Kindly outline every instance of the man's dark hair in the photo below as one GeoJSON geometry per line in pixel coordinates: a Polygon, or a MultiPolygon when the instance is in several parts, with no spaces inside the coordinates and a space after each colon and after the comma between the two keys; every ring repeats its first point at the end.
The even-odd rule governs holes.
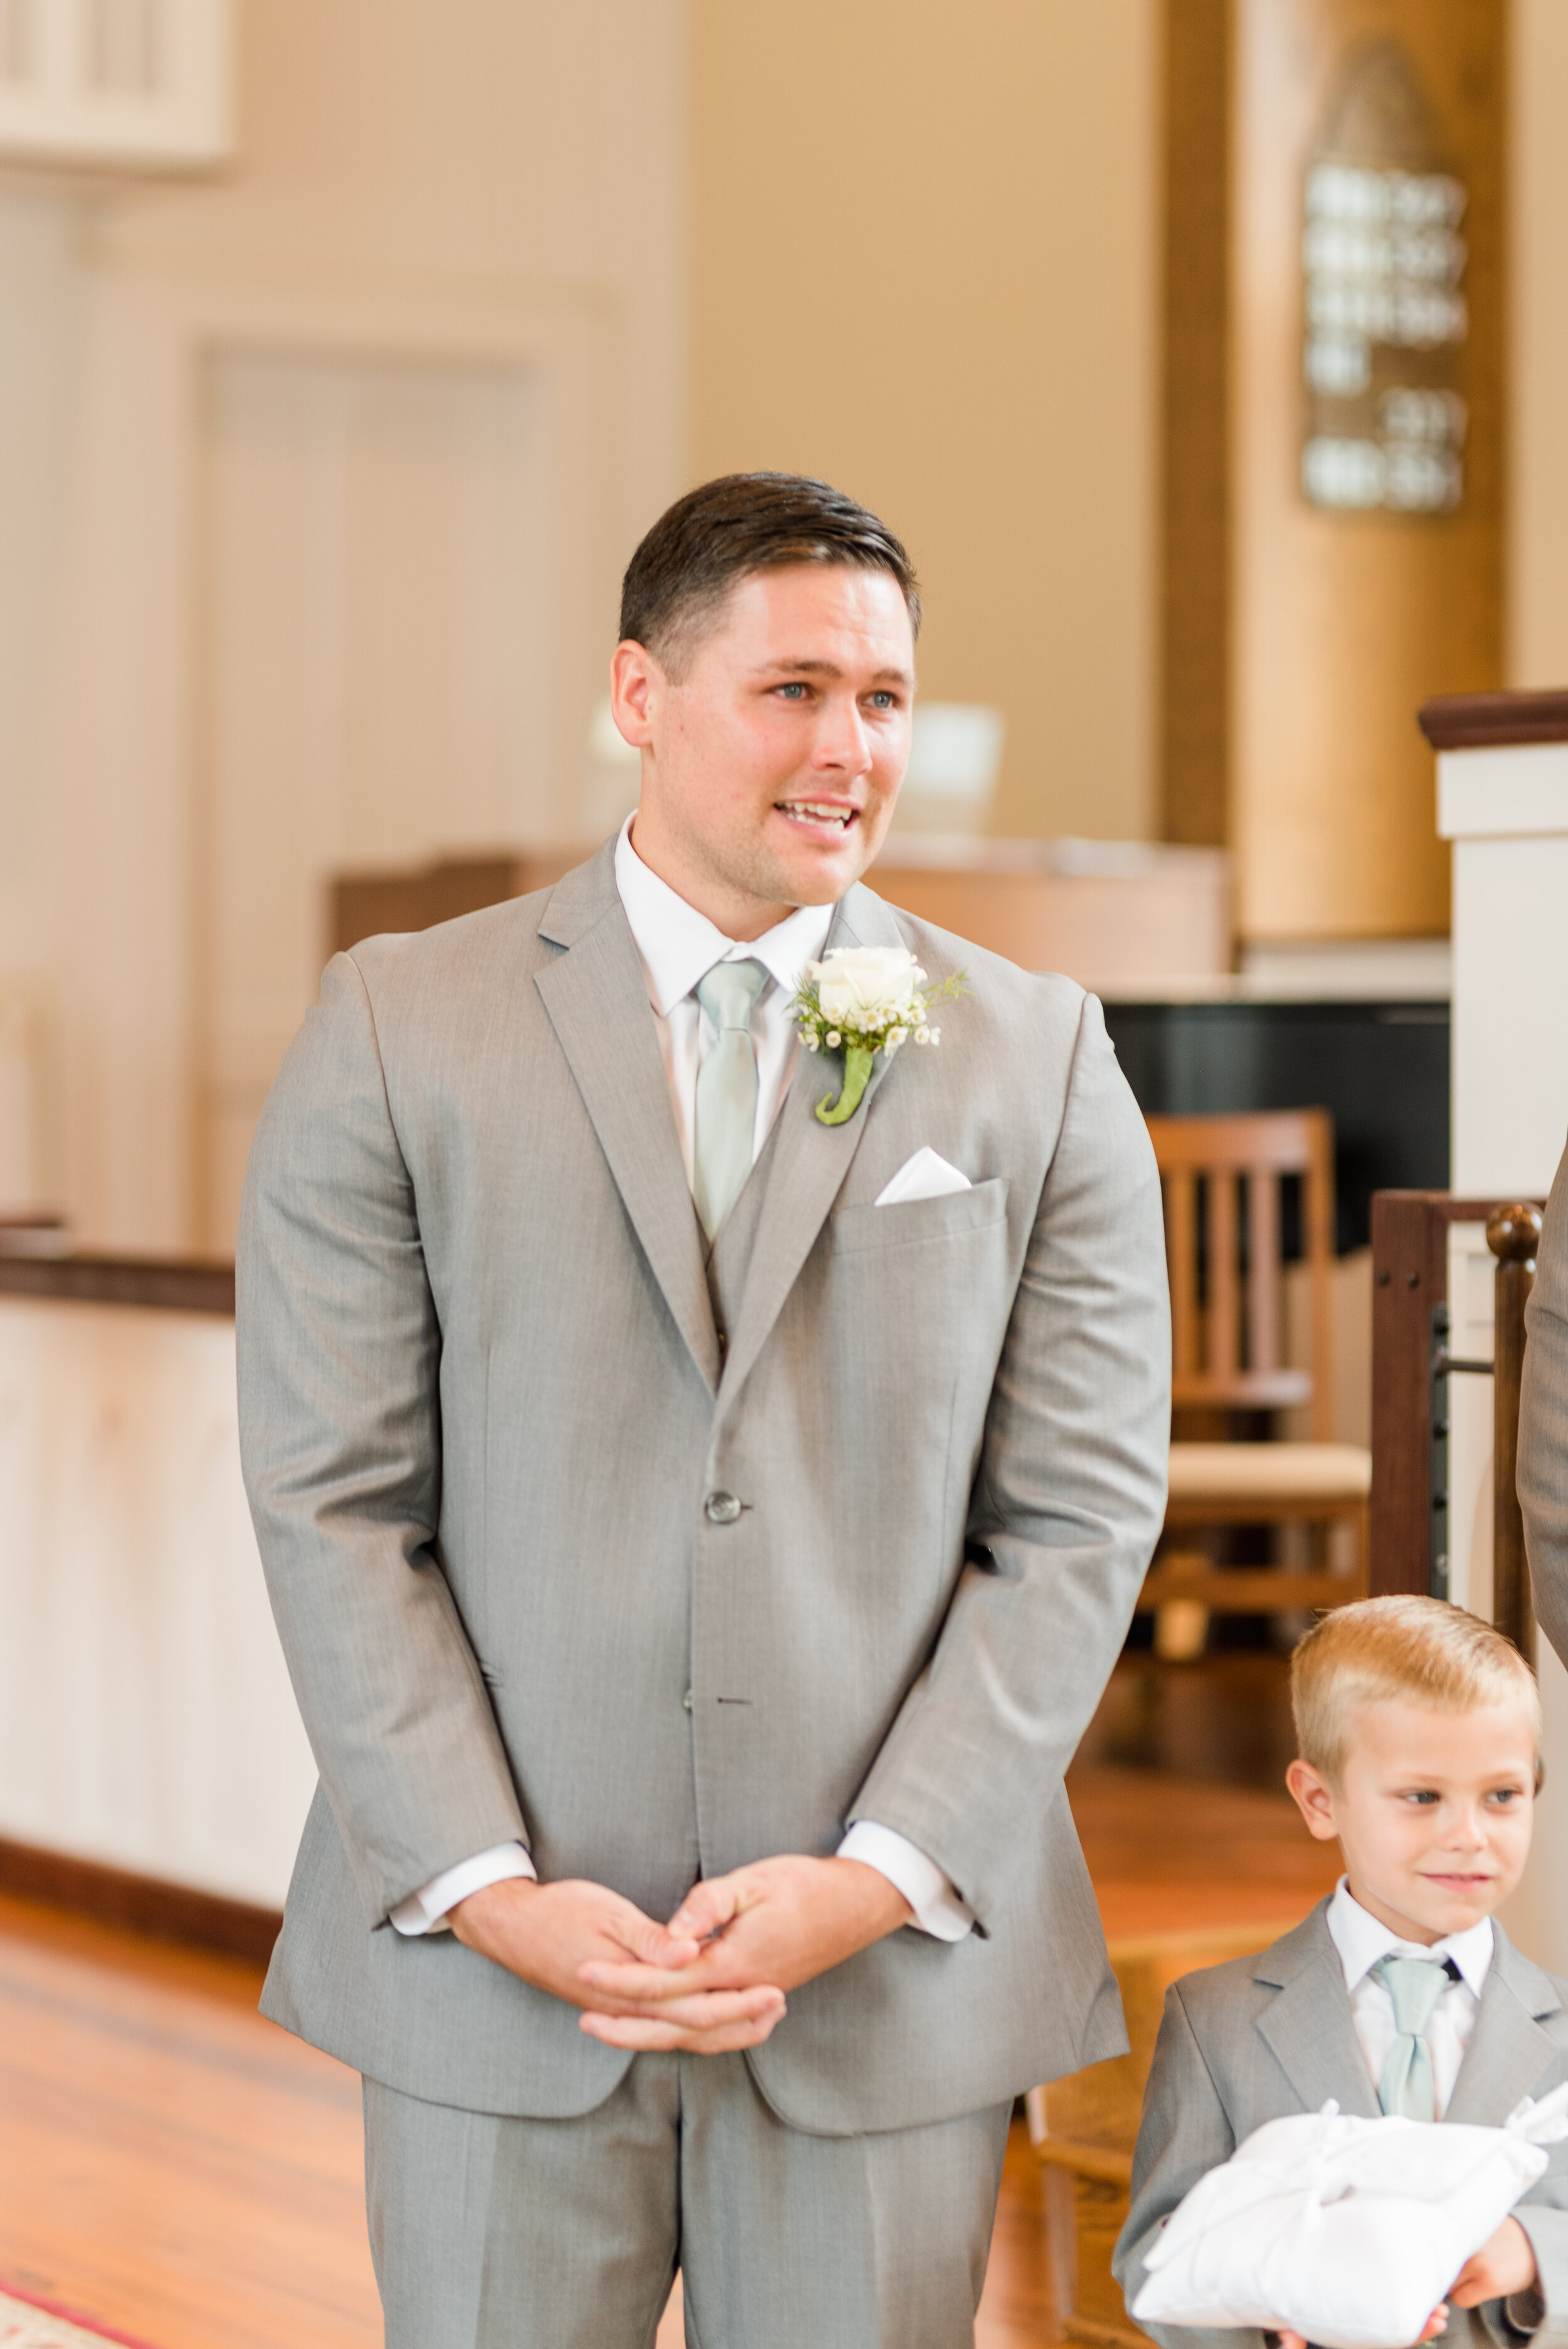
{"type": "Polygon", "coordinates": [[[621,639],[640,643],[675,675],[741,579],[759,571],[800,564],[840,564],[886,571],[898,582],[918,636],[922,606],[913,568],[903,544],[878,518],[853,500],[815,478],[759,471],[717,478],[686,493],[661,516],[636,548],[624,577],[620,620],[621,639]]]}

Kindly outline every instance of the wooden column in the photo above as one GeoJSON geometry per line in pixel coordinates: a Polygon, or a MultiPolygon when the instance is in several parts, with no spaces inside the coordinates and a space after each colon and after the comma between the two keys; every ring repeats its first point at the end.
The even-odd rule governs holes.
{"type": "MultiPolygon", "coordinates": [[[[1501,684],[1502,168],[1505,12],[1491,0],[1239,0],[1233,213],[1233,844],[1238,856],[1239,927],[1252,938],[1433,933],[1448,928],[1448,858],[1435,833],[1430,762],[1411,718],[1423,695],[1501,684]],[[1399,185],[1449,176],[1462,190],[1463,271],[1447,290],[1464,305],[1464,342],[1423,347],[1370,339],[1370,387],[1358,398],[1321,398],[1305,380],[1313,330],[1304,252],[1320,231],[1413,246],[1442,227],[1309,217],[1313,171],[1341,157],[1359,192],[1394,202],[1399,185]],[[1385,411],[1398,385],[1426,383],[1464,403],[1458,502],[1446,510],[1313,502],[1304,476],[1309,439],[1363,448],[1361,407],[1385,411]]],[[[1375,280],[1339,277],[1346,305],[1375,280]]],[[[1397,494],[1390,455],[1385,497],[1397,494]]]]}
{"type": "Polygon", "coordinates": [[[1427,694],[1483,689],[1501,683],[1504,100],[1506,11],[1494,0],[1168,0],[1165,128],[1169,221],[1165,343],[1164,811],[1171,838],[1225,841],[1237,856],[1239,934],[1253,940],[1440,933],[1448,927],[1448,857],[1434,831],[1430,768],[1411,718],[1427,694]]]}
{"type": "Polygon", "coordinates": [[[1185,843],[1223,845],[1228,836],[1230,698],[1230,460],[1229,345],[1233,0],[1164,0],[1162,531],[1161,730],[1162,823],[1166,838],[1185,843]]]}

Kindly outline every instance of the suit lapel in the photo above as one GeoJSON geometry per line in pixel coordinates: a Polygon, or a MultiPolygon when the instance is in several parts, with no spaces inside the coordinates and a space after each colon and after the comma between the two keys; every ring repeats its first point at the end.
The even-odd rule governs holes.
{"type": "Polygon", "coordinates": [[[1446,2116],[1449,2121],[1498,2125],[1522,2098],[1534,2093],[1552,2066],[1561,2062],[1563,2050],[1540,2020],[1561,2012],[1561,2002],[1548,1976],[1514,1947],[1494,1920],[1495,1946],[1470,2043],[1467,2048],[1446,2116]]]}
{"type": "Polygon", "coordinates": [[[1253,1978],[1278,1989],[1256,2026],[1307,2112],[1316,2112],[1332,2097],[1345,2114],[1377,2118],[1380,2107],[1355,2030],[1340,1963],[1325,1921],[1326,1903],[1258,1960],[1253,1978]]]}
{"type": "Polygon", "coordinates": [[[717,1390],[719,1354],[697,1226],[639,957],[614,885],[614,843],[556,886],[541,923],[540,935],[567,950],[536,975],[537,987],[655,1279],[710,1392],[717,1390]]]}
{"type": "MultiPolygon", "coordinates": [[[[737,1393],[769,1337],[848,1173],[889,1064],[879,1052],[860,1109],[841,1126],[824,1126],[814,1113],[820,1100],[833,1097],[833,1072],[801,1051],[779,1114],[772,1171],[724,1374],[726,1393],[737,1393]]],[[[855,945],[898,947],[904,943],[892,911],[873,894],[857,884],[841,903],[824,948],[855,945]]]]}

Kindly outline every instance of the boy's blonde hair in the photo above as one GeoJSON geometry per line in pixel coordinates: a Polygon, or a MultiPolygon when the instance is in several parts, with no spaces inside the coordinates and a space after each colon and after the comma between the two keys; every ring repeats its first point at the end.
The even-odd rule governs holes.
{"type": "Polygon", "coordinates": [[[1453,1713],[1515,1702],[1528,1713],[1538,1750],[1542,1733],[1540,1702],[1534,1675],[1512,1642],[1480,1619],[1450,1603],[1413,1595],[1377,1597],[1331,1611],[1308,1630],[1294,1651],[1291,1671],[1292,1700],[1299,1756],[1332,1784],[1341,1778],[1353,1714],[1366,1703],[1401,1699],[1453,1713]]]}

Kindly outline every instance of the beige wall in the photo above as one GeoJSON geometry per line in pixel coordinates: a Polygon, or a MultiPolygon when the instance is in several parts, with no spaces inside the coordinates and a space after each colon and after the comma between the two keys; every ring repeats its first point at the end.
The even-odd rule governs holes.
{"type": "Polygon", "coordinates": [[[933,697],[995,701],[1009,728],[996,830],[1137,837],[1153,832],[1158,13],[1151,0],[976,0],[961,11],[932,0],[798,0],[784,16],[760,0],[691,0],[693,475],[762,464],[820,472],[863,497],[908,538],[928,593],[922,688],[933,697]]]}
{"type": "Polygon", "coordinates": [[[1522,687],[1568,686],[1568,143],[1562,133],[1568,94],[1568,10],[1560,0],[1512,0],[1511,107],[1513,135],[1510,199],[1513,227],[1510,296],[1512,381],[1508,515],[1508,664],[1510,683],[1522,687]]]}
{"type": "Polygon", "coordinates": [[[624,549],[680,484],[685,470],[684,53],[679,0],[241,0],[240,160],[220,181],[97,187],[0,182],[0,984],[20,984],[57,1040],[63,1201],[84,1240],[144,1249],[228,1245],[248,1122],[315,984],[326,877],[336,863],[430,853],[488,827],[511,837],[579,828],[590,709],[602,687],[624,549]],[[507,647],[486,583],[505,573],[534,668],[528,711],[506,740],[476,743],[472,710],[507,712],[507,647]],[[512,502],[505,543],[481,544],[490,481],[512,502]],[[260,709],[242,775],[223,730],[233,710],[260,709]],[[419,655],[444,690],[405,723],[419,655]],[[453,592],[413,576],[429,552],[449,561],[453,592]],[[250,793],[245,837],[231,823],[238,784],[250,793]],[[310,595],[333,625],[307,625],[310,595]]]}

